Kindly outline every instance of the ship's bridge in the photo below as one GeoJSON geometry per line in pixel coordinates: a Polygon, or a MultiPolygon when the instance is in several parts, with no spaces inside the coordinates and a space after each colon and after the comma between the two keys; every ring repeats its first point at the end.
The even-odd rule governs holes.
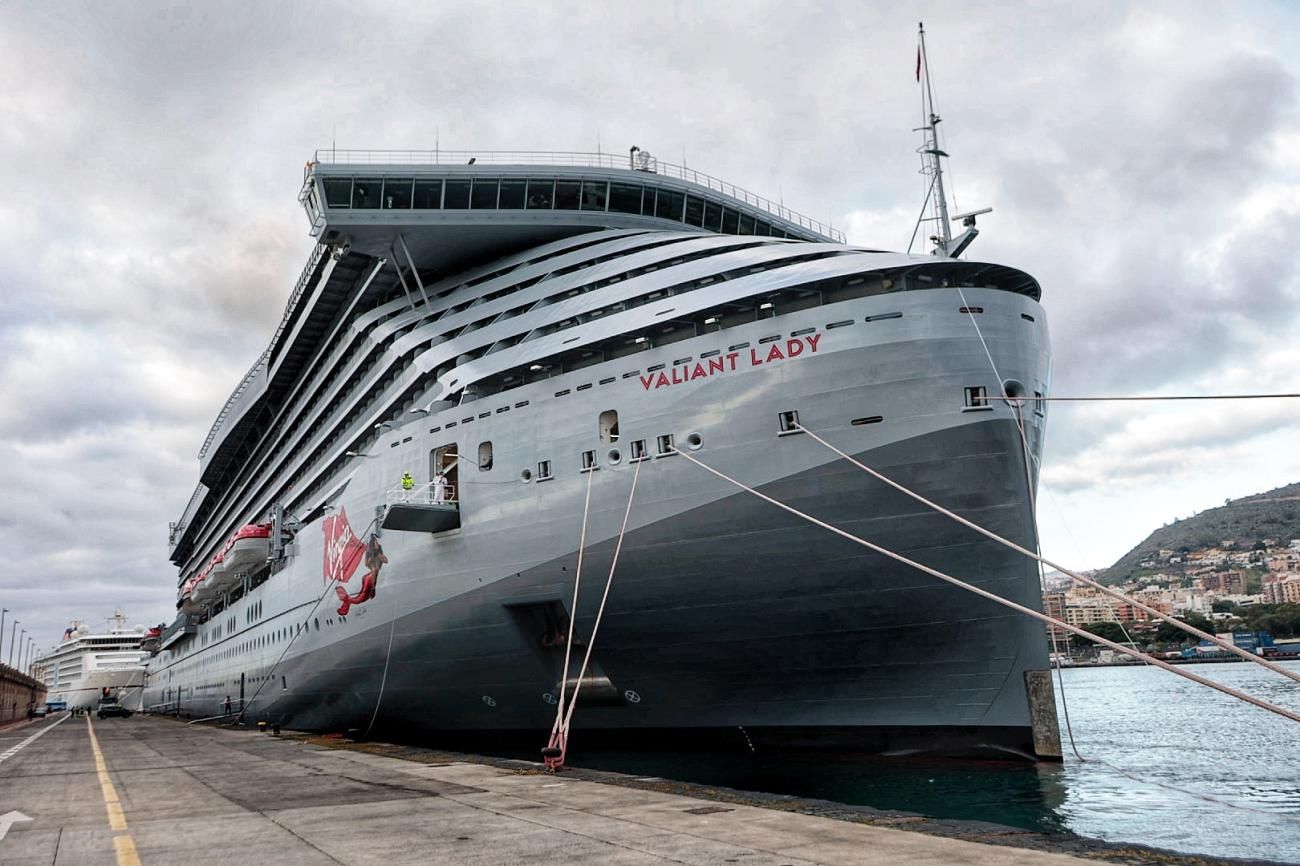
{"type": "Polygon", "coordinates": [[[321,149],[307,166],[300,196],[315,235],[323,243],[381,257],[396,255],[395,243],[421,265],[449,268],[583,232],[606,228],[671,229],[845,243],[844,232],[704,173],[662,161],[635,149],[627,158],[610,154],[448,151],[368,151],[321,149]]]}

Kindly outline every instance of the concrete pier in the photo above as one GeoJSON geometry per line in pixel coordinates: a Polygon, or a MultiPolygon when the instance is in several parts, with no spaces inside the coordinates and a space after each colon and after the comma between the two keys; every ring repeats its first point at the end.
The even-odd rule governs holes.
{"type": "Polygon", "coordinates": [[[939,837],[824,817],[541,773],[534,766],[439,760],[433,752],[422,762],[248,731],[192,726],[162,718],[90,719],[62,714],[0,733],[0,858],[5,866],[179,864],[426,864],[740,864],[806,866],[810,864],[1009,864],[1023,866],[1089,862],[1062,854],[939,837]]]}

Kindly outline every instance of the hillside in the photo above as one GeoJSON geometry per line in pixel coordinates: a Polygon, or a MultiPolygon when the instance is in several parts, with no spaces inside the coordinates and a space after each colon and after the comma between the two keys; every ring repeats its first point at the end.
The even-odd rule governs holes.
{"type": "Polygon", "coordinates": [[[1160,548],[1180,552],[1217,546],[1224,540],[1232,540],[1238,550],[1250,548],[1257,542],[1267,538],[1286,540],[1300,538],[1300,483],[1293,483],[1270,491],[1229,501],[1223,506],[1205,510],[1193,516],[1157,529],[1109,568],[1100,579],[1107,583],[1118,583],[1131,579],[1140,569],[1140,562],[1155,558],[1160,548]]]}

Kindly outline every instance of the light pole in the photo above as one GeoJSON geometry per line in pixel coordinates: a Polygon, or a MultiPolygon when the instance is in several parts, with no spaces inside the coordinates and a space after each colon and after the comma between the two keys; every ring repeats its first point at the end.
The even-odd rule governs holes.
{"type": "Polygon", "coordinates": [[[21,670],[21,659],[27,634],[25,629],[23,629],[19,638],[18,645],[18,655],[16,658],[11,654],[11,658],[10,665],[20,670],[21,670]]]}
{"type": "Polygon", "coordinates": [[[29,636],[27,640],[27,651],[25,655],[24,666],[24,670],[30,677],[30,669],[32,662],[32,657],[34,648],[35,640],[34,636],[29,636]]]}
{"type": "Polygon", "coordinates": [[[10,645],[8,657],[10,666],[13,666],[14,656],[14,649],[15,639],[17,632],[17,627],[20,625],[21,621],[15,620],[14,626],[12,628],[10,645]]]}
{"type": "Polygon", "coordinates": [[[0,609],[0,651],[2,651],[3,645],[4,623],[4,619],[8,612],[8,608],[0,609]]]}

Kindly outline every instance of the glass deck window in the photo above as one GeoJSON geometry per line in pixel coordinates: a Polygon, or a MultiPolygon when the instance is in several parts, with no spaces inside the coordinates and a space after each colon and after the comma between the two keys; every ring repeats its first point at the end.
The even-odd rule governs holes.
{"type": "Polygon", "coordinates": [[[609,202],[609,211],[615,212],[641,215],[642,188],[640,185],[612,183],[610,187],[609,202]]]}
{"type": "Polygon", "coordinates": [[[602,181],[582,181],[582,194],[581,209],[586,210],[606,211],[608,183],[602,181]]]}
{"type": "Polygon", "coordinates": [[[374,209],[380,207],[380,196],[382,185],[382,178],[356,178],[353,184],[352,193],[352,208],[357,209],[374,209]]]}
{"type": "Polygon", "coordinates": [[[710,201],[706,201],[704,208],[703,228],[715,232],[721,232],[721,227],[722,209],[720,205],[710,201]]]}
{"type": "Polygon", "coordinates": [[[703,226],[703,202],[700,198],[693,196],[687,196],[685,207],[685,222],[691,225],[698,226],[703,226]]]}
{"type": "Polygon", "coordinates": [[[417,180],[414,185],[413,207],[417,209],[440,209],[442,196],[442,179],[436,180],[417,180]]]}
{"type": "Polygon", "coordinates": [[[527,198],[527,181],[521,180],[507,180],[500,181],[499,209],[524,209],[527,198]]]}
{"type": "Polygon", "coordinates": [[[495,180],[474,179],[470,206],[474,209],[496,209],[499,181],[495,180]]]}
{"type": "Polygon", "coordinates": [[[383,208],[388,209],[409,209],[411,205],[413,178],[385,178],[383,186],[383,208]]]}
{"type": "Polygon", "coordinates": [[[444,209],[468,209],[470,205],[471,180],[453,180],[449,179],[445,182],[444,199],[444,209]]]}
{"type": "Polygon", "coordinates": [[[557,181],[555,185],[555,210],[579,210],[581,196],[581,181],[557,181]]]}
{"type": "Polygon", "coordinates": [[[723,210],[721,231],[725,234],[738,234],[738,213],[728,208],[723,210]]]}
{"type": "Polygon", "coordinates": [[[756,221],[754,235],[769,236],[771,233],[771,226],[763,221],[756,221]]]}
{"type": "Polygon", "coordinates": [[[335,208],[351,208],[352,178],[325,177],[323,181],[326,202],[328,207],[335,208]]]}
{"type": "Polygon", "coordinates": [[[529,179],[527,190],[527,209],[551,209],[553,205],[554,191],[554,180],[541,180],[529,179]]]}
{"type": "Polygon", "coordinates": [[[754,221],[753,217],[743,213],[739,215],[739,227],[738,234],[743,235],[750,235],[754,234],[754,221]]]}
{"type": "Polygon", "coordinates": [[[657,200],[655,213],[657,217],[680,222],[682,220],[685,198],[683,193],[666,190],[660,190],[657,200]]]}

